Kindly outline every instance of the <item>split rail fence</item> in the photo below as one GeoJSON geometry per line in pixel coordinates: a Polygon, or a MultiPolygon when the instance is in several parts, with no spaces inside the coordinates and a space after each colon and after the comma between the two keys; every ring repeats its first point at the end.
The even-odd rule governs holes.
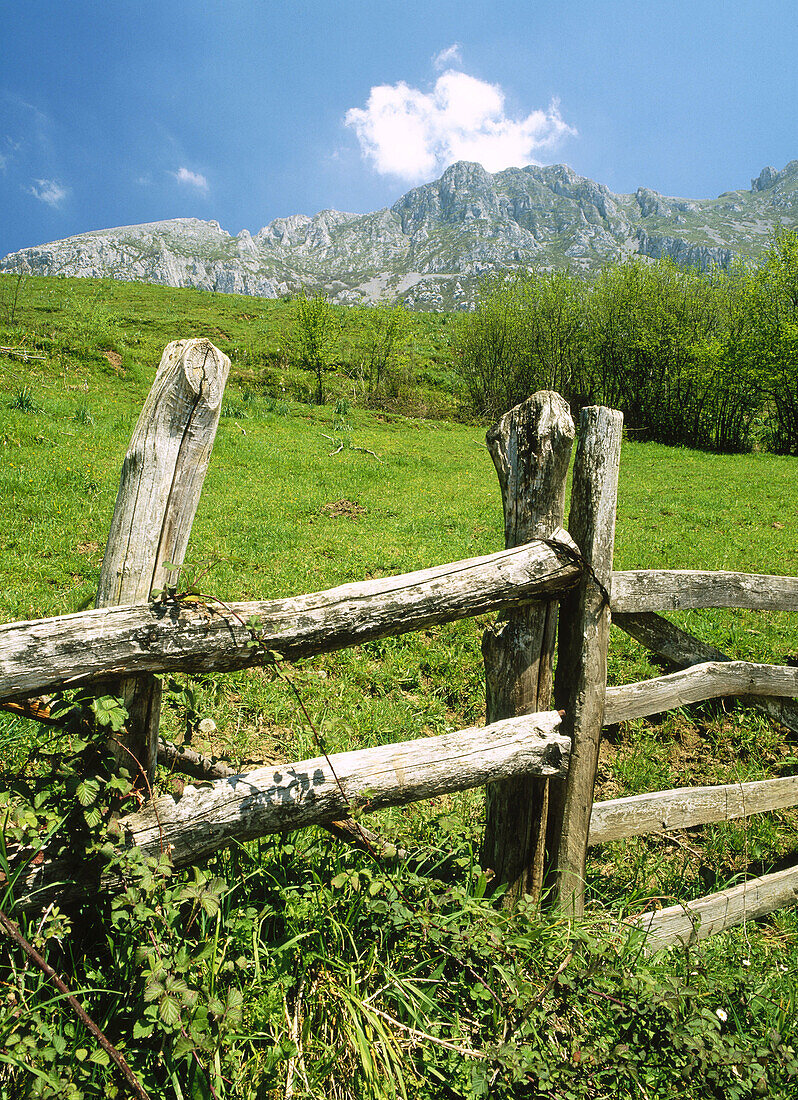
{"type": "MultiPolygon", "coordinates": [[[[161,672],[225,672],[263,664],[277,652],[288,661],[491,611],[502,613],[483,638],[488,713],[485,727],[225,775],[205,787],[186,786],[181,797],[157,796],[120,822],[129,843],[155,855],[167,851],[175,867],[191,864],[232,842],[317,823],[356,840],[360,829],[349,818],[353,807],[368,811],[485,785],[487,808],[483,861],[507,887],[506,904],[524,893],[549,900],[576,917],[584,911],[586,849],[615,839],[690,827],[798,805],[798,775],[751,783],[662,791],[593,804],[601,729],[608,725],[727,694],[743,696],[798,731],[798,669],[733,661],[658,615],[668,609],[731,607],[798,611],[798,578],[690,571],[612,571],[622,414],[599,406],[582,410],[567,531],[563,528],[566,478],[576,429],[561,396],[544,390],[506,414],[486,436],[503,495],[506,550],[413,573],[337,587],[324,592],[264,602],[224,603],[191,595],[152,600],[152,591],[169,588],[169,565],[182,563],[217,429],[229,360],[205,339],[168,344],[126,455],[94,611],[0,626],[0,703],[35,714],[45,694],[76,685],[124,697],[130,717],[117,750],[120,763],[135,757],[150,784],[157,764],[161,672]],[[609,619],[678,670],[648,681],[606,688],[609,619]]],[[[798,868],[789,868],[716,894],[636,918],[650,948],[693,941],[798,898],[798,868]]],[[[39,907],[56,894],[80,887],[79,872],[47,858],[28,867],[22,904],[39,907]]]]}

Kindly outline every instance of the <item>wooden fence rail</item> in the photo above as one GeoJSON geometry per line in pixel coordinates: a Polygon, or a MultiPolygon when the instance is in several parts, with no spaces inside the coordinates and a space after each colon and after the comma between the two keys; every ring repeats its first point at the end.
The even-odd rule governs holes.
{"type": "Polygon", "coordinates": [[[292,660],[333,651],[381,637],[399,634],[544,598],[554,598],[576,584],[581,574],[577,548],[566,531],[557,530],[551,540],[398,576],[344,585],[326,591],[277,600],[227,603],[191,596],[175,602],[98,609],[59,617],[0,626],[0,700],[34,695],[60,687],[101,682],[121,673],[231,671],[265,663],[268,649],[292,660]],[[258,646],[253,644],[253,621],[257,624],[258,646]]]}
{"type": "MultiPolygon", "coordinates": [[[[453,733],[259,768],[234,774],[201,788],[186,785],[180,797],[163,796],[146,803],[142,810],[121,819],[118,826],[129,843],[156,857],[167,852],[174,867],[195,863],[227,845],[285,830],[333,822],[357,808],[367,812],[482,786],[516,775],[559,776],[566,774],[570,742],[560,731],[562,719],[557,711],[505,719],[485,727],[472,727],[453,733]]],[[[80,892],[75,868],[62,861],[45,859],[29,866],[16,897],[22,908],[40,907],[67,890],[80,892]]]]}
{"type": "Polygon", "coordinates": [[[680,788],[635,795],[594,804],[591,812],[589,842],[593,846],[628,837],[690,828],[709,823],[745,818],[756,813],[789,808],[798,805],[798,775],[782,778],[695,788],[680,788]]]}
{"type": "Polygon", "coordinates": [[[707,662],[661,677],[606,689],[605,724],[612,724],[659,713],[686,705],[711,699],[734,695],[771,697],[775,696],[798,697],[798,668],[753,663],[742,661],[723,662],[707,662]]]}
{"type": "Polygon", "coordinates": [[[777,611],[798,611],[798,578],[722,571],[648,570],[614,572],[611,604],[613,612],[629,613],[706,608],[735,608],[777,611]]]}
{"type": "MultiPolygon", "coordinates": [[[[506,549],[495,554],[285,599],[228,603],[195,592],[147,603],[154,584],[166,585],[165,561],[182,562],[216,428],[228,361],[206,340],[169,344],[126,459],[95,611],[0,626],[0,704],[68,687],[123,691],[131,706],[130,737],[151,776],[157,756],[158,672],[229,672],[281,658],[294,660],[487,612],[504,613],[484,641],[489,725],[444,735],[228,775],[201,789],[187,786],[180,799],[157,797],[120,822],[128,841],[152,853],[168,852],[175,867],[198,861],[223,845],[290,828],[334,822],[355,807],[370,810],[486,785],[488,810],[484,857],[513,900],[527,891],[539,897],[545,872],[563,912],[579,917],[584,906],[586,847],[625,837],[657,833],[798,805],[798,777],[661,792],[593,804],[601,727],[726,694],[757,700],[770,714],[798,730],[798,669],[735,661],[652,613],[709,606],[798,611],[798,579],[725,572],[647,570],[611,571],[622,417],[608,408],[581,410],[568,532],[560,527],[573,424],[560,395],[543,391],[506,415],[487,436],[503,495],[506,549]],[[680,670],[640,683],[606,688],[606,655],[611,611],[616,623],[680,670]],[[554,711],[549,710],[558,602],[559,636],[554,711]]],[[[792,901],[798,890],[798,868],[638,919],[652,946],[686,941],[792,901]]],[[[69,868],[43,855],[26,870],[23,903],[40,905],[76,883],[69,868]]]]}

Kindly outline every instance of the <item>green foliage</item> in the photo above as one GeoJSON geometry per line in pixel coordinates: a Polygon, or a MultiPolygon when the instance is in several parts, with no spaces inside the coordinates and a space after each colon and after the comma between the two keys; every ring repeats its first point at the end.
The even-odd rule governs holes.
{"type": "Polygon", "coordinates": [[[473,408],[482,415],[494,419],[538,389],[554,389],[570,399],[578,400],[583,382],[584,304],[585,290],[583,284],[565,272],[536,273],[511,278],[493,277],[482,284],[480,300],[475,314],[466,316],[460,326],[456,351],[458,367],[473,408]]]}
{"type": "Polygon", "coordinates": [[[380,406],[388,392],[397,390],[401,383],[402,372],[407,368],[409,357],[409,344],[412,337],[412,316],[401,304],[393,307],[381,306],[360,307],[355,317],[359,327],[355,353],[357,357],[357,372],[364,385],[368,404],[380,406]]]}
{"type": "Polygon", "coordinates": [[[315,371],[316,377],[316,405],[324,404],[323,373],[332,366],[338,353],[340,334],[338,310],[323,294],[310,297],[303,295],[295,299],[294,331],[292,341],[294,357],[304,369],[315,371]]]}
{"type": "Polygon", "coordinates": [[[769,444],[782,453],[798,453],[798,238],[793,230],[778,233],[764,263],[757,269],[738,269],[729,273],[677,268],[672,262],[631,260],[605,267],[591,284],[566,273],[542,273],[485,282],[476,312],[462,320],[456,352],[457,368],[473,411],[492,420],[537,389],[552,388],[564,394],[574,407],[589,403],[601,403],[624,410],[626,427],[647,439],[717,451],[743,451],[769,444]]]}
{"type": "Polygon", "coordinates": [[[768,423],[773,449],[780,453],[798,455],[798,231],[781,229],[776,235],[765,261],[758,270],[746,272],[745,287],[746,291],[745,312],[741,319],[738,341],[741,360],[753,371],[757,372],[767,399],[768,423]]]}

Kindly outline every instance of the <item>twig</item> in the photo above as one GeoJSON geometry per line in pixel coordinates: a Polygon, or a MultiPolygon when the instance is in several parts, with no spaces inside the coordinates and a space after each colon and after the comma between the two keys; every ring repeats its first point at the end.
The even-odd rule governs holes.
{"type": "Polygon", "coordinates": [[[47,356],[30,352],[23,349],[19,349],[8,347],[0,346],[0,352],[9,355],[14,355],[19,357],[26,361],[29,359],[46,360],[47,356]]]}
{"type": "Polygon", "coordinates": [[[688,844],[680,838],[670,832],[654,833],[661,839],[681,848],[693,856],[703,861],[704,857],[700,851],[688,844]]]}
{"type": "Polygon", "coordinates": [[[294,1083],[295,1068],[298,1061],[302,1070],[302,1074],[307,1085],[307,1079],[304,1071],[303,1054],[301,1044],[301,1035],[299,1025],[299,1018],[306,981],[306,975],[302,975],[295,1002],[293,1018],[289,1015],[287,1002],[284,996],[283,1001],[291,1039],[296,1048],[296,1053],[289,1058],[286,1073],[286,1080],[284,1096],[286,1100],[291,1100],[294,1090],[294,1083]]]}
{"type": "Polygon", "coordinates": [[[483,1052],[459,1045],[432,1035],[419,1029],[411,1027],[402,1023],[384,1011],[371,1005],[369,1010],[415,1039],[423,1039],[444,1048],[478,1060],[487,1060],[487,1055],[483,1052]]]}
{"type": "Polygon", "coordinates": [[[144,1089],[119,1051],[106,1037],[98,1026],[87,1013],[63,980],[27,940],[22,935],[14,923],[0,910],[0,926],[6,933],[44,973],[65,997],[71,1007],[80,1020],[95,1038],[112,1060],[138,1100],[150,1100],[149,1095],[144,1089]]]}

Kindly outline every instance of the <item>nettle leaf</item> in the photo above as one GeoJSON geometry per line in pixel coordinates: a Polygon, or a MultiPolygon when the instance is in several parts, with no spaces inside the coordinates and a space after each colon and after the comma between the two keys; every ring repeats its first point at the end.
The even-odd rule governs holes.
{"type": "Polygon", "coordinates": [[[229,1023],[236,1023],[241,1019],[244,999],[243,994],[239,989],[232,987],[227,992],[226,1016],[229,1023]]]}
{"type": "Polygon", "coordinates": [[[179,1035],[175,1041],[172,1051],[172,1055],[176,1061],[189,1056],[195,1051],[195,1044],[191,1037],[187,1035],[179,1035]]]}
{"type": "Polygon", "coordinates": [[[101,696],[91,701],[91,709],[99,725],[104,726],[110,726],[113,731],[120,731],[128,717],[128,713],[123,701],[113,696],[101,696]]]}
{"type": "Polygon", "coordinates": [[[102,814],[96,806],[85,812],[84,817],[88,826],[91,828],[97,828],[102,822],[102,814]]]}
{"type": "Polygon", "coordinates": [[[171,1028],[177,1027],[180,1021],[180,1003],[175,997],[167,995],[161,999],[159,1006],[159,1014],[164,1023],[171,1028]]]}
{"type": "Polygon", "coordinates": [[[100,784],[98,780],[94,779],[87,779],[80,783],[76,791],[76,796],[80,804],[85,807],[92,805],[96,800],[100,792],[100,784]]]}
{"type": "Polygon", "coordinates": [[[167,989],[168,993],[186,999],[190,992],[187,983],[181,978],[175,978],[171,974],[167,980],[167,989]]]}

